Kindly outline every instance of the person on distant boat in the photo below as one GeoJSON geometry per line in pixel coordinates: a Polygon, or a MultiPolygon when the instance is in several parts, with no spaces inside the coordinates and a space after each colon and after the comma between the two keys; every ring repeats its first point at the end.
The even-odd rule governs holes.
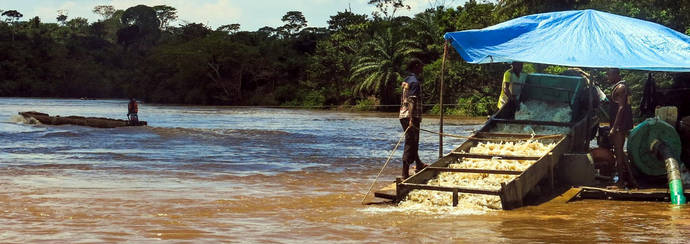
{"type": "Polygon", "coordinates": [[[128,114],[127,114],[130,124],[135,125],[138,123],[138,105],[135,99],[136,98],[131,97],[128,106],[128,114]]]}
{"type": "Polygon", "coordinates": [[[403,83],[401,84],[402,88],[401,105],[399,112],[399,118],[403,131],[407,130],[405,138],[402,161],[403,162],[402,177],[405,179],[409,177],[409,166],[416,161],[416,172],[428,166],[421,161],[418,154],[419,142],[419,132],[423,109],[422,104],[422,94],[419,80],[416,75],[421,73],[423,65],[419,60],[413,60],[408,66],[409,76],[405,78],[403,83]]]}
{"type": "Polygon", "coordinates": [[[630,97],[630,91],[627,86],[625,81],[621,79],[619,69],[612,68],[607,70],[607,76],[609,81],[613,86],[611,94],[609,115],[611,120],[610,123],[611,128],[609,134],[609,138],[613,145],[617,171],[621,182],[627,178],[627,182],[632,188],[637,188],[637,183],[632,174],[631,167],[623,150],[624,144],[628,133],[633,127],[633,119],[631,106],[629,101],[630,97]]]}
{"type": "MultiPolygon", "coordinates": [[[[518,96],[517,92],[512,92],[510,83],[519,83],[524,84],[527,78],[527,74],[523,72],[523,63],[515,61],[511,65],[512,67],[505,72],[503,76],[502,85],[502,90],[498,101],[497,106],[500,109],[511,100],[517,100],[518,96]]],[[[517,87],[520,85],[514,85],[513,87],[517,87]]]]}

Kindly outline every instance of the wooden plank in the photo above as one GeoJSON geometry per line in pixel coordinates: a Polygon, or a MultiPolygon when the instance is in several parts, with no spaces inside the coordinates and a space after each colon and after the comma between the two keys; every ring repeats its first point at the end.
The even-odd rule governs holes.
{"type": "Polygon", "coordinates": [[[396,198],[396,184],[394,183],[391,184],[386,186],[374,192],[374,196],[378,198],[388,199],[391,200],[395,200],[396,198]]]}
{"type": "Polygon", "coordinates": [[[523,171],[501,170],[477,169],[462,168],[458,168],[436,167],[428,167],[425,169],[430,170],[444,172],[449,172],[470,173],[478,173],[499,174],[516,175],[520,175],[523,171]]]}
{"type": "Polygon", "coordinates": [[[573,187],[568,190],[562,194],[557,196],[549,201],[542,204],[540,206],[556,204],[564,204],[569,202],[578,197],[578,195],[582,192],[582,188],[577,187],[573,187]]]}
{"type": "MultiPolygon", "coordinates": [[[[403,183],[407,183],[422,184],[426,183],[430,179],[436,177],[439,171],[432,171],[425,168],[421,171],[404,180],[403,183]]],[[[428,166],[429,167],[447,167],[451,163],[457,160],[457,156],[455,155],[449,154],[428,166]]]]}
{"type": "Polygon", "coordinates": [[[540,159],[540,157],[526,156],[501,155],[495,155],[477,154],[473,154],[458,152],[452,152],[451,154],[455,155],[461,158],[472,158],[489,159],[496,158],[506,160],[524,160],[535,161],[540,159]]]}
{"type": "Polygon", "coordinates": [[[414,189],[431,190],[437,191],[452,192],[456,191],[462,193],[478,194],[491,195],[499,195],[501,191],[495,190],[475,189],[471,188],[457,187],[451,187],[435,186],[419,184],[405,183],[401,183],[401,187],[403,186],[410,189],[414,189]]]}

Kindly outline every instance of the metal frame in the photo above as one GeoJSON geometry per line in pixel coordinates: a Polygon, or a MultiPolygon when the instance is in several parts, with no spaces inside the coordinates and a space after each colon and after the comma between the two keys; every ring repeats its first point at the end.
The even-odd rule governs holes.
{"type": "MultiPolygon", "coordinates": [[[[532,157],[497,155],[482,155],[453,152],[446,155],[436,162],[409,178],[404,180],[398,180],[396,183],[396,191],[397,201],[401,201],[410,191],[417,189],[449,192],[453,192],[453,206],[457,206],[459,193],[492,195],[499,196],[501,199],[503,209],[511,209],[523,206],[523,199],[528,192],[547,175],[552,189],[554,186],[554,168],[562,154],[566,152],[570,145],[568,138],[565,134],[557,138],[543,139],[546,141],[554,141],[557,145],[550,152],[541,157],[532,157]],[[426,185],[427,181],[437,176],[441,172],[457,172],[468,173],[497,174],[518,175],[518,177],[512,181],[502,184],[500,190],[486,189],[481,189],[462,187],[454,187],[432,186],[426,185]],[[500,157],[501,159],[537,161],[525,171],[517,171],[459,168],[449,168],[448,165],[454,161],[464,158],[493,158],[500,157]]],[[[459,148],[468,148],[476,145],[476,140],[469,139],[459,148]]],[[[512,135],[511,138],[521,138],[527,141],[529,138],[523,135],[512,135]]],[[[483,136],[485,136],[490,133],[484,133],[483,136]]]]}
{"type": "MultiPolygon", "coordinates": [[[[475,133],[459,147],[442,157],[437,161],[406,180],[396,180],[396,201],[402,201],[408,193],[415,189],[422,189],[449,192],[453,192],[453,206],[458,206],[458,193],[494,195],[501,197],[502,208],[507,210],[523,206],[525,196],[538,184],[546,178],[546,185],[553,190],[555,186],[555,179],[554,170],[562,155],[569,152],[586,151],[591,133],[590,127],[598,120],[592,110],[592,105],[588,104],[584,117],[575,122],[567,123],[544,121],[538,121],[503,119],[508,112],[508,108],[515,105],[511,101],[490,118],[482,127],[479,132],[475,133]],[[532,157],[501,155],[483,155],[463,153],[486,139],[497,140],[503,139],[508,140],[534,140],[555,142],[556,146],[542,157],[532,157]],[[433,186],[426,185],[427,181],[437,176],[441,172],[451,172],[518,175],[514,180],[501,184],[500,190],[433,186]],[[457,169],[447,167],[451,162],[463,158],[497,158],[509,160],[535,160],[536,162],[524,171],[507,171],[484,169],[457,169]],[[547,138],[543,135],[535,135],[500,133],[493,133],[488,131],[497,123],[541,125],[567,127],[571,130],[568,134],[547,138]]],[[[442,140],[440,136],[439,141],[439,154],[443,156],[442,147],[442,140]]],[[[591,92],[590,89],[583,89],[583,92],[591,92]]],[[[441,115],[441,130],[443,123],[441,115]]],[[[591,94],[587,94],[588,99],[591,94]]]]}

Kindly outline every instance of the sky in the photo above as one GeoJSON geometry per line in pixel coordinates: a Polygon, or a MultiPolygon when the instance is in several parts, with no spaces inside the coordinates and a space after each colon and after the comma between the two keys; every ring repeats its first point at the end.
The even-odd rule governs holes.
{"type": "MultiPolygon", "coordinates": [[[[300,11],[304,14],[310,27],[326,27],[329,17],[350,8],[354,13],[371,15],[375,7],[367,4],[368,0],[0,0],[0,10],[16,10],[23,14],[25,20],[38,16],[43,22],[56,22],[57,10],[66,10],[68,18],[81,17],[86,18],[91,22],[97,21],[100,17],[92,12],[93,7],[99,5],[111,5],[118,9],[124,9],[141,4],[150,6],[161,5],[174,6],[178,11],[178,24],[186,22],[202,23],[214,29],[222,25],[237,23],[241,23],[241,30],[248,31],[255,31],[264,26],[277,27],[283,25],[281,18],[286,12],[295,10],[300,11]]],[[[400,10],[395,16],[405,15],[411,16],[439,3],[454,7],[468,0],[408,0],[412,10],[400,10]]]]}

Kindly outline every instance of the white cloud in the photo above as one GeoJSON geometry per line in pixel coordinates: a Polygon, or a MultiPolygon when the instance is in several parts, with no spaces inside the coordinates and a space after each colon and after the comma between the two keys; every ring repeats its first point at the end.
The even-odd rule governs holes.
{"type": "Polygon", "coordinates": [[[193,5],[188,2],[178,8],[178,15],[181,20],[192,22],[198,22],[200,21],[215,28],[222,25],[235,23],[239,23],[242,16],[242,10],[234,5],[228,0],[216,0],[215,2],[198,5],[193,5]]]}
{"type": "Polygon", "coordinates": [[[150,6],[161,5],[166,5],[174,7],[177,9],[178,23],[182,23],[182,21],[201,23],[208,25],[215,28],[221,25],[239,22],[242,13],[241,9],[236,6],[229,0],[194,1],[168,0],[113,0],[109,3],[103,3],[112,5],[117,9],[124,9],[141,4],[150,6]]]}
{"type": "Polygon", "coordinates": [[[126,9],[133,6],[140,5],[154,6],[157,5],[165,5],[174,6],[177,4],[174,4],[181,1],[169,0],[112,0],[110,1],[101,1],[101,3],[95,4],[93,5],[111,5],[117,9],[126,9]]]}
{"type": "Polygon", "coordinates": [[[11,6],[19,11],[24,14],[24,20],[29,19],[38,16],[42,22],[56,22],[56,18],[58,15],[58,10],[67,10],[67,16],[70,18],[81,17],[85,18],[89,18],[91,14],[89,9],[85,8],[74,1],[68,1],[61,3],[47,3],[49,4],[44,3],[39,5],[35,5],[35,8],[31,9],[26,9],[19,6],[11,6]]]}

